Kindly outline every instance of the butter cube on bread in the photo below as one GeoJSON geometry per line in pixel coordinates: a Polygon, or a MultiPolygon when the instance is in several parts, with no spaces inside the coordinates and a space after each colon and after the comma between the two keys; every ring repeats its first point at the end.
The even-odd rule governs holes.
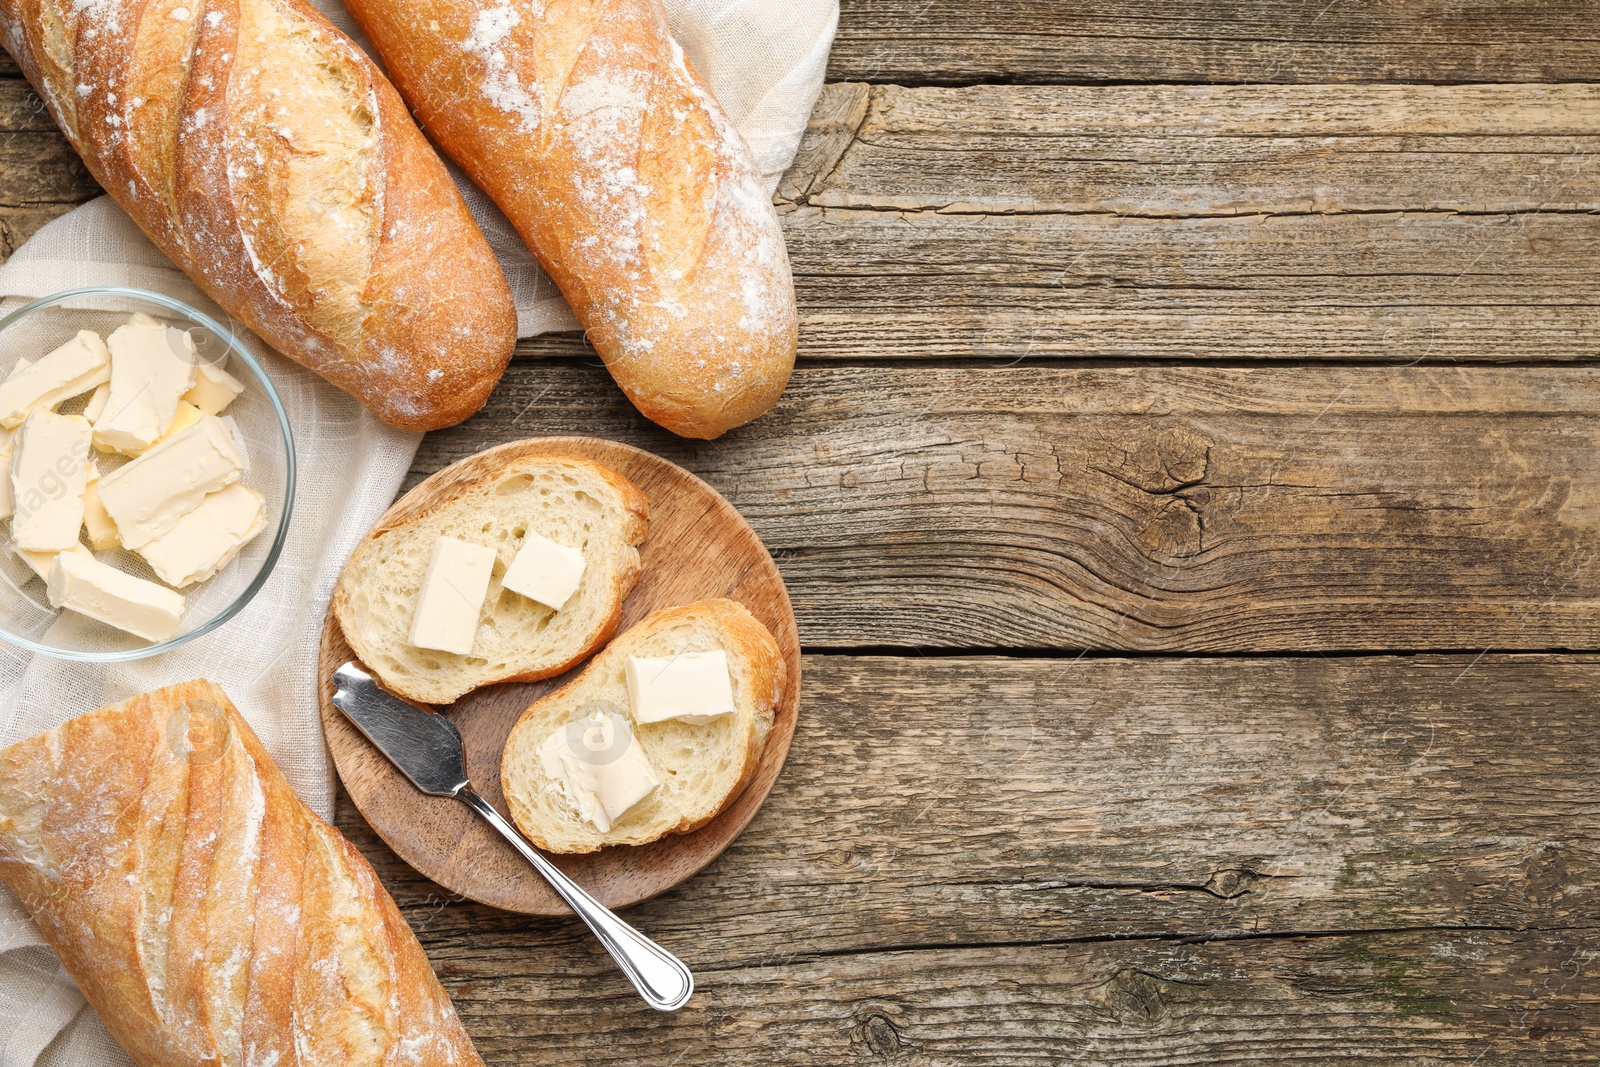
{"type": "Polygon", "coordinates": [[[518,442],[486,451],[441,472],[396,505],[352,553],[335,592],[332,605],[342,631],[359,658],[394,692],[421,703],[446,703],[477,687],[503,681],[533,681],[562,673],[589,656],[616,632],[623,601],[640,574],[638,547],[647,533],[646,502],[639,490],[613,470],[586,458],[549,451],[547,446],[518,442]],[[534,536],[571,548],[582,556],[581,580],[558,610],[508,587],[507,573],[534,536]],[[452,540],[492,553],[487,588],[478,588],[479,577],[461,569],[454,590],[441,571],[430,571],[442,540],[452,540]],[[463,608],[467,617],[442,624],[443,614],[463,608]]]}
{"type": "Polygon", "coordinates": [[[775,638],[744,606],[726,599],[712,599],[654,612],[614,639],[573,681],[527,707],[510,733],[502,759],[502,787],[514,821],[533,844],[556,853],[588,853],[613,844],[638,845],[700,828],[722,811],[754,778],[788,677],[775,638]],[[722,652],[733,697],[732,711],[696,723],[673,718],[640,722],[630,706],[626,670],[634,658],[669,660],[680,655],[722,652]],[[580,744],[596,715],[629,715],[625,730],[613,728],[609,745],[580,744]],[[605,763],[588,771],[591,782],[565,763],[605,763]],[[637,747],[636,766],[613,769],[637,747]],[[631,790],[638,798],[616,814],[617,799],[628,799],[631,790]],[[648,787],[647,773],[659,783],[648,787]]]}

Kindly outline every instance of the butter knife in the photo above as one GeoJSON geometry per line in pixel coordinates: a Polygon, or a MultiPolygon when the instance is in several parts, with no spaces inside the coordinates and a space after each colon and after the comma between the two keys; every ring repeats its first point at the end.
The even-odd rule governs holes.
{"type": "Polygon", "coordinates": [[[585,891],[533,847],[512,824],[472,788],[465,769],[463,744],[459,731],[447,717],[421,709],[382,690],[368,673],[351,661],[336,669],[333,704],[423,793],[461,800],[494,827],[548,882],[598,938],[649,1005],[660,1011],[676,1011],[690,999],[694,984],[692,974],[684,963],[634,929],[585,891]]]}

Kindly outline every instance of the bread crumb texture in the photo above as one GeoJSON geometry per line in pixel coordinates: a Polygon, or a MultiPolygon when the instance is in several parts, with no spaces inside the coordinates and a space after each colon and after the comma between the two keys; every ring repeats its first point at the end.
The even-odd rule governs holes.
{"type": "Polygon", "coordinates": [[[333,605],[343,632],[360,659],[394,691],[426,703],[446,703],[479,686],[506,680],[534,680],[565,671],[615,631],[623,599],[636,581],[646,524],[644,499],[635,487],[605,467],[583,458],[541,455],[494,465],[489,473],[468,478],[449,499],[390,528],[380,527],[357,547],[341,579],[333,605]],[[497,555],[470,654],[460,655],[414,647],[407,640],[434,543],[442,535],[493,548],[497,555]],[[530,532],[583,553],[586,566],[578,588],[559,611],[503,587],[504,574],[530,532]]]}

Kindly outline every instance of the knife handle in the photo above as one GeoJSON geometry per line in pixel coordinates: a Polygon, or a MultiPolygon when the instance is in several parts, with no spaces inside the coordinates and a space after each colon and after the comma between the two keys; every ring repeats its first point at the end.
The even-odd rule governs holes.
{"type": "Polygon", "coordinates": [[[456,796],[489,822],[513,847],[529,861],[594,933],[651,1007],[661,1011],[676,1011],[689,1000],[694,988],[693,975],[684,963],[630,926],[569,878],[527,842],[518,830],[487,801],[469,787],[459,791],[456,796]]]}

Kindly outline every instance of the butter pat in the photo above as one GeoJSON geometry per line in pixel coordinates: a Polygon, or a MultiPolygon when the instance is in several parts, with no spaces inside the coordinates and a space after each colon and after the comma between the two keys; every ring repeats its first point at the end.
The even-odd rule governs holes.
{"type": "Polygon", "coordinates": [[[155,583],[132,576],[96,560],[73,552],[60,552],[55,557],[47,581],[47,592],[51,603],[57,607],[72,610],[150,641],[162,641],[176,635],[185,597],[155,583]]]}
{"type": "Polygon", "coordinates": [[[221,367],[202,363],[196,365],[195,385],[181,398],[207,414],[220,415],[244,390],[243,384],[221,367]]]}
{"type": "Polygon", "coordinates": [[[612,825],[660,785],[660,780],[623,717],[614,713],[602,713],[567,725],[547,738],[538,751],[544,775],[561,791],[579,816],[603,833],[610,832],[612,825]]]}
{"type": "Polygon", "coordinates": [[[109,395],[110,389],[109,380],[95,388],[82,413],[84,417],[92,423],[96,422],[103,414],[109,395]]]}
{"type": "MultiPolygon", "coordinates": [[[[61,552],[33,552],[18,548],[14,551],[41,579],[47,581],[55,559],[61,552]]],[[[80,543],[64,551],[85,558],[94,559],[92,553],[80,543]]]]}
{"type": "Polygon", "coordinates": [[[198,507],[181,518],[169,532],[146,543],[139,551],[162,581],[179,588],[208,579],[235,557],[241,548],[261,532],[265,525],[265,500],[261,494],[236,483],[203,498],[198,507]]]}
{"type": "Polygon", "coordinates": [[[94,444],[105,450],[137,456],[156,442],[171,427],[180,399],[195,385],[196,356],[193,342],[187,332],[167,327],[148,315],[137,314],[106,338],[111,360],[109,396],[95,425],[94,444]]]}
{"type": "Polygon", "coordinates": [[[14,450],[15,436],[19,430],[0,428],[0,518],[9,518],[13,512],[13,504],[12,489],[9,475],[10,461],[14,450]]]}
{"type": "MultiPolygon", "coordinates": [[[[10,461],[14,448],[15,438],[21,426],[12,428],[0,427],[0,518],[9,518],[14,511],[9,469],[10,461]]],[[[16,363],[11,373],[12,377],[31,366],[31,361],[21,357],[16,363]]]]}
{"type": "Polygon", "coordinates": [[[114,521],[110,517],[99,498],[97,484],[101,476],[97,464],[92,461],[88,465],[84,498],[84,527],[92,547],[97,551],[110,549],[118,546],[120,541],[114,521]]]}
{"type": "Polygon", "coordinates": [[[32,363],[19,362],[18,368],[0,384],[0,426],[15,428],[33,411],[52,409],[63,401],[87,391],[108,380],[111,374],[111,358],[105,343],[92,331],[82,330],[69,341],[32,363]]]}
{"type": "Polygon", "coordinates": [[[17,548],[33,551],[61,551],[77,543],[84,518],[84,496],[87,482],[86,467],[89,454],[91,426],[82,416],[65,416],[42,410],[29,413],[17,437],[8,470],[13,502],[12,535],[17,548]]]}
{"type": "Polygon", "coordinates": [[[530,531],[502,579],[504,587],[558,611],[578,588],[586,563],[581,552],[561,545],[530,531]]]}
{"type": "Polygon", "coordinates": [[[175,412],[173,419],[158,441],[159,443],[177,435],[186,429],[198,423],[205,413],[198,408],[186,401],[180,401],[175,412]]]}
{"type": "Polygon", "coordinates": [[[183,516],[197,508],[205,496],[238,481],[244,465],[226,426],[214,416],[202,415],[199,422],[156,446],[128,464],[104,476],[98,484],[99,500],[116,526],[123,547],[137,550],[172,530],[183,516]]]}
{"type": "Polygon", "coordinates": [[[471,651],[496,557],[494,549],[449,537],[438,537],[435,542],[416,607],[409,638],[412,646],[465,655],[471,651]]]}
{"type": "Polygon", "coordinates": [[[716,650],[708,652],[686,653],[670,658],[629,657],[626,667],[626,681],[634,719],[641,724],[676,719],[693,724],[703,724],[715,718],[735,711],[731,680],[725,651],[716,650]]]}

